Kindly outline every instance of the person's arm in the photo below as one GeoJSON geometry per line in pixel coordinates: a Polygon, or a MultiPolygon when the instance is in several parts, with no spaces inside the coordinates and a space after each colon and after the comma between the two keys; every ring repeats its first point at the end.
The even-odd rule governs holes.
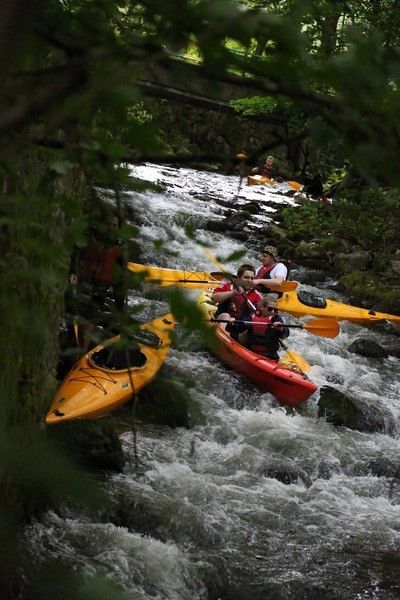
{"type": "Polygon", "coordinates": [[[288,337],[290,332],[288,328],[284,326],[284,322],[281,316],[279,315],[274,318],[274,319],[272,323],[272,329],[277,332],[278,337],[282,339],[288,337]]]}
{"type": "Polygon", "coordinates": [[[226,300],[233,298],[238,292],[238,290],[233,287],[232,288],[232,289],[224,291],[219,288],[215,289],[211,297],[212,301],[218,304],[222,303],[226,300]]]}

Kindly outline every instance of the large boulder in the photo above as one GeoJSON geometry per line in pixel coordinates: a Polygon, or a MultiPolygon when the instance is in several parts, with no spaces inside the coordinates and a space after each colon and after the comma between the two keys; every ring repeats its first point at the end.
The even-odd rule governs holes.
{"type": "Polygon", "coordinates": [[[184,387],[175,382],[165,380],[161,378],[157,378],[139,393],[139,400],[136,411],[136,416],[141,420],[148,423],[164,425],[171,427],[190,427],[190,421],[188,403],[188,396],[184,387]]]}
{"type": "Polygon", "coordinates": [[[371,263],[371,255],[369,251],[360,250],[356,252],[350,253],[339,253],[334,256],[333,261],[333,265],[336,272],[340,274],[347,273],[351,273],[355,271],[365,271],[371,263]]]}
{"type": "Polygon", "coordinates": [[[389,352],[379,344],[372,339],[366,338],[358,338],[349,346],[348,351],[361,356],[375,358],[386,358],[389,356],[389,352]]]}
{"type": "Polygon", "coordinates": [[[343,426],[355,430],[366,432],[376,432],[393,434],[395,431],[395,422],[393,416],[381,405],[374,404],[366,399],[361,400],[345,394],[330,386],[322,386],[320,393],[320,398],[318,408],[318,415],[327,419],[327,421],[336,426],[343,426]]]}
{"type": "Polygon", "coordinates": [[[385,275],[391,278],[392,277],[397,277],[397,279],[400,275],[400,259],[395,259],[390,261],[386,271],[385,275]]]}
{"type": "Polygon", "coordinates": [[[98,468],[122,472],[125,461],[120,440],[115,430],[106,422],[80,421],[69,421],[49,428],[47,437],[51,440],[78,464],[88,468],[98,468]]]}

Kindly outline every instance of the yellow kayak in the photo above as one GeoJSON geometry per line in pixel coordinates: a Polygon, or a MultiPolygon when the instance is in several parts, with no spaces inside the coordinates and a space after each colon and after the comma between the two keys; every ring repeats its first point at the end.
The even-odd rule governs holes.
{"type": "Polygon", "coordinates": [[[257,175],[249,175],[247,178],[247,184],[250,185],[267,185],[274,186],[276,182],[275,181],[274,179],[266,177],[267,176],[257,175]]]}
{"type": "MultiPolygon", "coordinates": [[[[349,305],[314,295],[308,292],[288,289],[278,301],[278,306],[282,312],[286,312],[296,317],[310,316],[340,320],[346,320],[361,324],[370,324],[377,321],[384,320],[400,323],[400,316],[369,310],[349,305]]],[[[128,263],[128,268],[134,272],[141,273],[146,273],[145,281],[163,286],[177,285],[193,289],[205,289],[217,286],[225,277],[224,273],[195,272],[148,266],[135,263],[128,263]]],[[[282,287],[297,287],[297,282],[287,280],[282,287]]]]}
{"type": "Polygon", "coordinates": [[[166,286],[177,285],[194,289],[203,289],[209,287],[220,285],[221,281],[226,278],[223,273],[196,272],[149,266],[141,264],[129,262],[128,269],[135,273],[141,273],[145,275],[146,283],[154,283],[164,287],[166,286]]]}
{"type": "Polygon", "coordinates": [[[345,320],[360,324],[370,324],[377,321],[384,320],[388,320],[396,323],[400,323],[400,316],[393,315],[357,307],[331,300],[303,291],[291,291],[283,293],[282,297],[278,299],[277,303],[281,311],[288,313],[296,317],[300,317],[308,315],[318,317],[323,317],[332,318],[338,320],[345,320]]]}
{"type": "Polygon", "coordinates": [[[121,406],[153,379],[163,364],[168,354],[170,345],[170,336],[175,324],[172,314],[167,314],[141,326],[133,334],[133,338],[139,346],[129,351],[129,369],[126,363],[126,350],[113,349],[120,336],[114,337],[91,350],[79,360],[69,373],[59,388],[46,416],[46,424],[53,424],[76,419],[89,419],[101,416],[121,406]]]}

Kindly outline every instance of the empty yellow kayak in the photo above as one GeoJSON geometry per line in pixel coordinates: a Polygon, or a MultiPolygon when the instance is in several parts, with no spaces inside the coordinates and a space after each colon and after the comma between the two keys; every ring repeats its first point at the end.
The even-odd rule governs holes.
{"type": "Polygon", "coordinates": [[[132,338],[136,342],[129,351],[129,367],[127,363],[127,350],[117,350],[116,343],[122,336],[116,336],[97,346],[81,358],[69,373],[59,388],[46,416],[46,424],[53,424],[76,419],[89,419],[101,416],[124,404],[154,378],[166,359],[170,345],[170,336],[175,324],[172,314],[168,314],[143,325],[132,333],[132,338]]]}
{"type": "Polygon", "coordinates": [[[133,272],[145,274],[146,283],[154,283],[161,286],[179,285],[185,287],[189,287],[192,289],[202,289],[218,285],[226,276],[222,273],[211,273],[207,272],[178,270],[151,266],[129,262],[127,268],[133,272]]]}
{"type": "Polygon", "coordinates": [[[400,323],[400,316],[393,315],[372,310],[357,307],[335,301],[303,291],[290,291],[284,293],[282,297],[278,299],[277,303],[281,311],[286,312],[296,317],[300,317],[308,315],[318,317],[322,317],[333,318],[337,320],[346,320],[360,324],[370,324],[377,321],[384,320],[388,320],[396,323],[400,323]]]}

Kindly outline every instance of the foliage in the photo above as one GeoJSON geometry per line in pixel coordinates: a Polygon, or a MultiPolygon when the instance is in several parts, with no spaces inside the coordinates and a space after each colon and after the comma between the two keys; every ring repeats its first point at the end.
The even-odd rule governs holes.
{"type": "Polygon", "coordinates": [[[244,115],[250,115],[254,116],[267,115],[271,114],[277,111],[281,114],[287,112],[291,106],[291,104],[286,98],[274,98],[266,96],[252,96],[254,97],[234,100],[231,100],[230,103],[238,112],[244,115]]]}
{"type": "MultiPolygon", "coordinates": [[[[0,445],[0,466],[3,504],[0,521],[12,523],[1,543],[3,557],[16,534],[20,514],[30,514],[50,497],[68,498],[78,490],[83,501],[89,497],[90,485],[75,486],[81,481],[64,460],[40,444],[28,445],[36,436],[55,383],[54,374],[57,353],[56,330],[60,320],[70,252],[74,243],[82,241],[89,206],[93,216],[98,197],[90,191],[95,183],[113,190],[117,210],[122,214],[121,189],[130,184],[127,162],[164,157],[170,148],[141,104],[147,89],[143,81],[156,69],[163,71],[169,85],[182,86],[187,78],[202,73],[211,89],[217,80],[231,80],[250,87],[257,99],[236,103],[237,107],[256,115],[281,109],[291,113],[291,133],[299,140],[311,137],[315,157],[332,139],[331,156],[340,148],[339,168],[345,156],[367,177],[395,186],[400,183],[399,156],[399,3],[384,1],[376,12],[373,2],[284,1],[249,0],[247,6],[224,0],[180,0],[131,2],[67,0],[45,0],[39,5],[3,0],[0,7],[1,41],[0,183],[4,195],[0,214],[2,234],[0,319],[2,328],[2,365],[0,445]],[[199,65],[186,64],[173,53],[184,52],[193,45],[201,61],[199,65]],[[58,474],[51,482],[47,470],[58,474]]],[[[348,234],[356,244],[371,247],[378,245],[389,254],[399,241],[398,234],[387,214],[400,215],[395,191],[375,189],[369,194],[352,196],[334,203],[331,214],[318,208],[301,207],[298,223],[290,212],[285,215],[293,229],[299,226],[311,236],[327,227],[337,235],[348,234]]],[[[171,305],[180,319],[201,330],[199,316],[180,298],[171,295],[171,305]]],[[[7,563],[8,573],[18,567],[18,556],[7,563]]],[[[166,85],[151,91],[163,99],[166,85]]],[[[94,584],[89,595],[101,596],[94,584]]],[[[82,593],[78,583],[73,585],[77,597],[82,593]]]]}

